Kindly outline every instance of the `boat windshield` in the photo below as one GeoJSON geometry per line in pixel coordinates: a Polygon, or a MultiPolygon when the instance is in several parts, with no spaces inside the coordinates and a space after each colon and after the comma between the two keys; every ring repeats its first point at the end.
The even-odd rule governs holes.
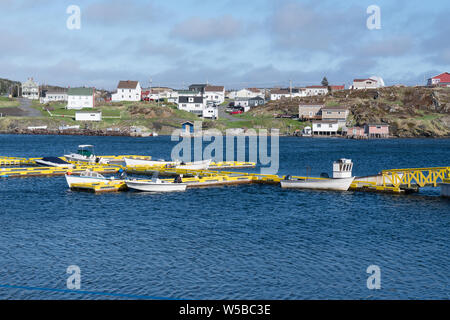
{"type": "Polygon", "coordinates": [[[77,153],[80,155],[84,156],[89,157],[93,155],[93,146],[91,145],[81,145],[77,147],[79,148],[78,149],[77,153]]]}

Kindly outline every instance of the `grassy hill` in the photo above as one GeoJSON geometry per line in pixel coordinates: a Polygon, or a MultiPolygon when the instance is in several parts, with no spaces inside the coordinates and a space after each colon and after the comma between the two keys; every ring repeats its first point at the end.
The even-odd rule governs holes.
{"type": "Polygon", "coordinates": [[[450,88],[398,87],[387,87],[376,90],[352,90],[337,91],[325,96],[321,96],[280,100],[270,102],[264,106],[258,107],[250,111],[247,116],[266,117],[277,113],[286,114],[298,114],[298,106],[302,103],[322,103],[328,106],[341,105],[350,108],[350,115],[349,120],[351,125],[363,125],[367,123],[390,123],[392,134],[399,137],[439,137],[450,136],[450,88]]]}

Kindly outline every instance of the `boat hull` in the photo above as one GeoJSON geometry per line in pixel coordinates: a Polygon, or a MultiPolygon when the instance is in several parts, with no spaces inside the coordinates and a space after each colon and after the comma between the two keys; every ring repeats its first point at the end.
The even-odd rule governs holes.
{"type": "Polygon", "coordinates": [[[178,169],[195,170],[208,170],[209,166],[212,161],[211,159],[207,160],[199,161],[188,163],[183,165],[178,162],[160,161],[144,160],[125,158],[125,162],[127,167],[148,166],[168,166],[166,165],[172,166],[178,169]]]}
{"type": "Polygon", "coordinates": [[[126,181],[127,187],[130,189],[146,192],[181,192],[186,190],[187,185],[182,183],[157,183],[153,182],[135,181],[126,181]]]}
{"type": "Polygon", "coordinates": [[[96,183],[103,182],[112,181],[112,179],[103,178],[87,177],[78,176],[70,175],[65,175],[66,181],[69,187],[69,189],[72,185],[73,184],[92,183],[96,183]]]}
{"type": "Polygon", "coordinates": [[[280,182],[282,188],[293,189],[308,189],[319,190],[342,191],[347,191],[355,178],[351,177],[352,178],[332,179],[327,179],[319,180],[321,179],[295,180],[284,180],[280,182]]]}

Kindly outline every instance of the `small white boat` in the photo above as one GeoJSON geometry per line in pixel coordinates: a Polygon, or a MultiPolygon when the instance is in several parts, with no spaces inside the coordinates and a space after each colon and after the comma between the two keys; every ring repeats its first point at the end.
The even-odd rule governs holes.
{"type": "Polygon", "coordinates": [[[182,162],[181,164],[176,166],[177,169],[199,170],[206,170],[208,169],[211,162],[212,162],[212,158],[208,160],[199,161],[183,164],[182,162]]]}
{"type": "Polygon", "coordinates": [[[78,151],[75,153],[71,153],[63,156],[68,160],[66,161],[69,161],[87,163],[91,164],[102,163],[102,159],[94,154],[94,146],[92,145],[79,145],[78,147],[78,151]]]}
{"type": "Polygon", "coordinates": [[[44,157],[41,159],[36,159],[35,161],[37,164],[49,167],[67,167],[72,168],[75,166],[65,161],[60,158],[56,157],[44,157]]]}
{"type": "Polygon", "coordinates": [[[140,191],[149,192],[181,192],[186,190],[187,185],[183,183],[177,183],[173,182],[163,181],[159,179],[154,179],[150,181],[148,180],[127,180],[125,181],[128,188],[140,191]]]}
{"type": "Polygon", "coordinates": [[[212,161],[212,159],[193,162],[185,163],[178,161],[166,161],[162,160],[158,161],[136,159],[124,158],[127,167],[146,166],[154,166],[171,167],[179,169],[196,170],[208,170],[209,166],[212,161]]]}
{"type": "Polygon", "coordinates": [[[178,162],[171,161],[157,160],[148,160],[138,159],[124,158],[124,159],[126,166],[130,167],[143,166],[175,166],[180,163],[178,162]]]}
{"type": "Polygon", "coordinates": [[[116,180],[113,178],[115,177],[107,178],[100,174],[100,173],[87,170],[83,172],[79,175],[67,174],[65,175],[66,181],[70,189],[72,186],[72,184],[87,183],[91,183],[104,182],[116,180]]]}
{"type": "Polygon", "coordinates": [[[350,187],[351,183],[354,181],[355,177],[352,177],[352,172],[353,164],[351,160],[347,159],[341,159],[333,163],[333,178],[320,178],[290,179],[282,180],[280,183],[282,188],[305,189],[325,190],[340,191],[347,191],[350,187]]]}

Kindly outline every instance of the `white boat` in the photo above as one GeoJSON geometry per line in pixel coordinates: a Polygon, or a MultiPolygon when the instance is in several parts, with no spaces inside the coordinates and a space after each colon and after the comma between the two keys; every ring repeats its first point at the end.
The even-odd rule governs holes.
{"type": "Polygon", "coordinates": [[[154,179],[150,181],[148,180],[127,180],[125,181],[128,188],[140,191],[149,192],[181,192],[186,190],[187,185],[183,183],[177,183],[173,182],[163,181],[159,179],[154,179]]]}
{"type": "Polygon", "coordinates": [[[107,178],[100,174],[100,173],[87,170],[83,172],[79,175],[67,174],[65,175],[66,181],[70,189],[71,186],[72,188],[72,184],[87,183],[91,183],[104,182],[116,180],[113,178],[115,177],[107,178]]]}
{"type": "Polygon", "coordinates": [[[37,164],[49,167],[67,167],[72,168],[75,166],[65,161],[60,158],[56,157],[44,157],[41,159],[36,159],[35,161],[37,164]]]}
{"type": "Polygon", "coordinates": [[[156,166],[171,167],[179,169],[196,170],[208,170],[209,166],[212,161],[212,159],[193,162],[185,163],[178,161],[166,161],[162,160],[158,161],[136,159],[124,158],[127,167],[146,166],[156,166]]]}
{"type": "Polygon", "coordinates": [[[138,159],[124,158],[125,163],[127,167],[146,166],[175,166],[181,162],[168,161],[160,160],[148,160],[138,159]]]}
{"type": "Polygon", "coordinates": [[[208,169],[210,164],[212,161],[212,159],[208,159],[210,160],[205,160],[188,163],[185,164],[181,163],[181,164],[176,166],[177,169],[199,170],[206,170],[208,169]]]}
{"type": "Polygon", "coordinates": [[[321,180],[317,179],[293,180],[284,180],[280,182],[282,188],[307,189],[324,190],[343,191],[347,191],[354,179],[354,177],[349,178],[333,179],[325,179],[321,180]]]}
{"type": "Polygon", "coordinates": [[[305,189],[325,190],[340,191],[347,191],[350,187],[351,183],[354,181],[355,177],[352,177],[352,172],[353,164],[351,160],[347,159],[341,159],[333,163],[333,178],[316,178],[294,179],[287,179],[280,182],[282,188],[305,189]]]}
{"type": "Polygon", "coordinates": [[[94,154],[94,146],[92,145],[79,145],[78,147],[78,151],[75,153],[71,153],[63,156],[68,160],[66,161],[69,161],[87,163],[91,164],[102,163],[102,159],[94,154]]]}

